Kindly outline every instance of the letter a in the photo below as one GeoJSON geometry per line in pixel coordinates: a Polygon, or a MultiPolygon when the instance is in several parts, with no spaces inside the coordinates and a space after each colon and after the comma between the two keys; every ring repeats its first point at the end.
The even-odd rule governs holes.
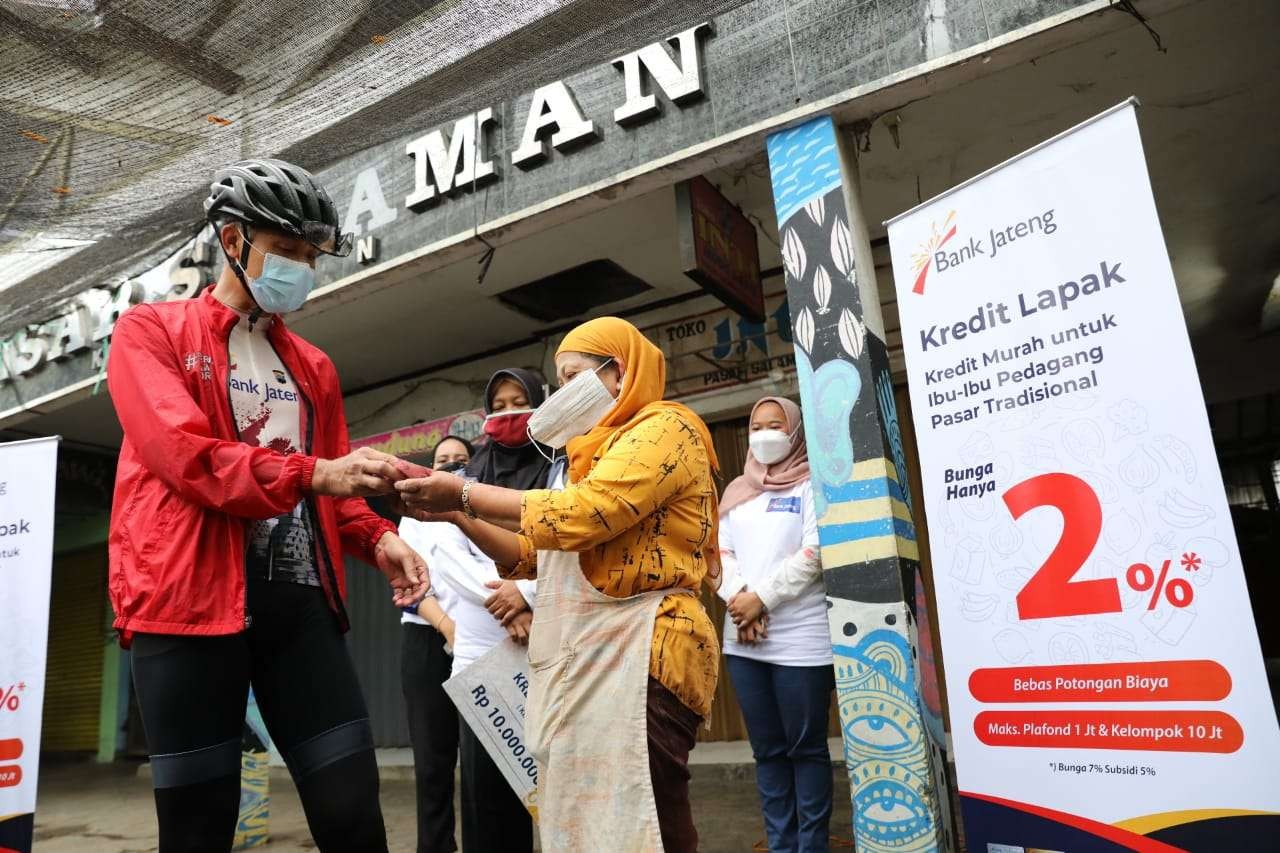
{"type": "Polygon", "coordinates": [[[368,167],[356,176],[352,192],[352,199],[342,226],[343,231],[363,235],[366,229],[373,230],[394,221],[398,214],[397,210],[389,206],[386,201],[376,167],[368,167]],[[367,226],[363,219],[368,214],[367,226]]]}
{"type": "Polygon", "coordinates": [[[546,136],[550,133],[550,143],[558,150],[574,143],[584,143],[599,136],[593,122],[583,116],[571,93],[562,81],[555,81],[536,90],[532,97],[520,145],[511,155],[512,164],[523,169],[533,168],[547,158],[546,136]]]}

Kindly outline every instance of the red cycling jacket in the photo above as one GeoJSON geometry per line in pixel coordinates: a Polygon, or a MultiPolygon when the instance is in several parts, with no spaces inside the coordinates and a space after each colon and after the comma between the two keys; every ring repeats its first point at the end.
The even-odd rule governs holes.
{"type": "Polygon", "coordinates": [[[362,499],[309,495],[316,458],[336,459],[350,451],[339,381],[329,357],[275,321],[268,337],[303,396],[308,434],[302,446],[314,455],[285,455],[239,441],[229,400],[228,338],[239,316],[206,291],[200,298],[135,306],[120,317],[113,333],[108,360],[107,381],[124,436],[118,464],[109,537],[109,595],[124,644],[134,632],[219,636],[243,631],[250,623],[245,606],[245,558],[248,521],[287,514],[304,498],[314,528],[321,531],[316,557],[322,587],[343,631],[348,630],[342,550],[374,565],[373,549],[380,536],[397,528],[371,511],[362,499]]]}

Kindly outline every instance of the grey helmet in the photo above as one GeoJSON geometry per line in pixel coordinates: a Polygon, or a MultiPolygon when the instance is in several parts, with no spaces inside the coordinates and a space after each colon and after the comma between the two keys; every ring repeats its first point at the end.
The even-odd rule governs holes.
{"type": "Polygon", "coordinates": [[[326,191],[309,171],[279,159],[259,158],[241,161],[218,169],[210,186],[210,194],[204,203],[207,220],[216,223],[229,218],[254,226],[275,228],[304,239],[322,252],[345,257],[352,249],[353,239],[350,233],[341,233],[337,208],[326,191]]]}

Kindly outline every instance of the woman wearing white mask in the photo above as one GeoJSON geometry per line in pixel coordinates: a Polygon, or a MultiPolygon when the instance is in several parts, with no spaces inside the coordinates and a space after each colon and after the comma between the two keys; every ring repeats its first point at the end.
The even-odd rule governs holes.
{"type": "Polygon", "coordinates": [[[743,475],[729,484],[722,498],[720,543],[724,577],[719,593],[727,604],[724,651],[728,670],[741,705],[757,767],[757,779],[770,851],[827,851],[832,803],[832,772],[827,743],[828,710],[834,682],[815,512],[800,407],[783,397],[765,397],[756,403],[750,416],[750,452],[743,475]]]}
{"type": "Polygon", "coordinates": [[[405,482],[399,493],[411,509],[436,513],[460,511],[517,532],[497,562],[513,564],[512,576],[538,576],[538,590],[530,648],[530,690],[525,732],[538,763],[538,818],[542,849],[559,851],[696,851],[698,842],[688,798],[688,758],[700,722],[709,715],[718,672],[714,627],[696,596],[704,577],[718,577],[715,455],[706,425],[688,408],[662,400],[666,363],[660,350],[627,321],[607,316],[576,327],[562,342],[555,358],[562,387],[529,420],[530,435],[545,445],[568,448],[569,483],[562,491],[501,489],[440,474],[405,482]]]}

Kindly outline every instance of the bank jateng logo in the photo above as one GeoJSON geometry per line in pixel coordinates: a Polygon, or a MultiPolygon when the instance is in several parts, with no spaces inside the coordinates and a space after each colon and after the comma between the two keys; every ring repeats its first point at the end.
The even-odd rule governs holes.
{"type": "Polygon", "coordinates": [[[934,253],[954,237],[958,231],[955,222],[956,213],[953,209],[948,213],[940,229],[936,221],[932,223],[930,236],[920,244],[919,249],[912,256],[913,270],[918,274],[911,292],[918,294],[923,294],[926,277],[933,262],[934,253]]]}
{"type": "Polygon", "coordinates": [[[916,275],[912,293],[923,295],[926,277],[932,268],[939,277],[948,270],[979,258],[992,259],[1013,242],[1036,234],[1053,235],[1058,227],[1054,221],[1054,208],[999,228],[989,228],[986,239],[969,236],[966,243],[948,245],[958,234],[956,211],[950,211],[940,226],[936,221],[932,223],[930,233],[912,256],[912,267],[916,275]]]}

